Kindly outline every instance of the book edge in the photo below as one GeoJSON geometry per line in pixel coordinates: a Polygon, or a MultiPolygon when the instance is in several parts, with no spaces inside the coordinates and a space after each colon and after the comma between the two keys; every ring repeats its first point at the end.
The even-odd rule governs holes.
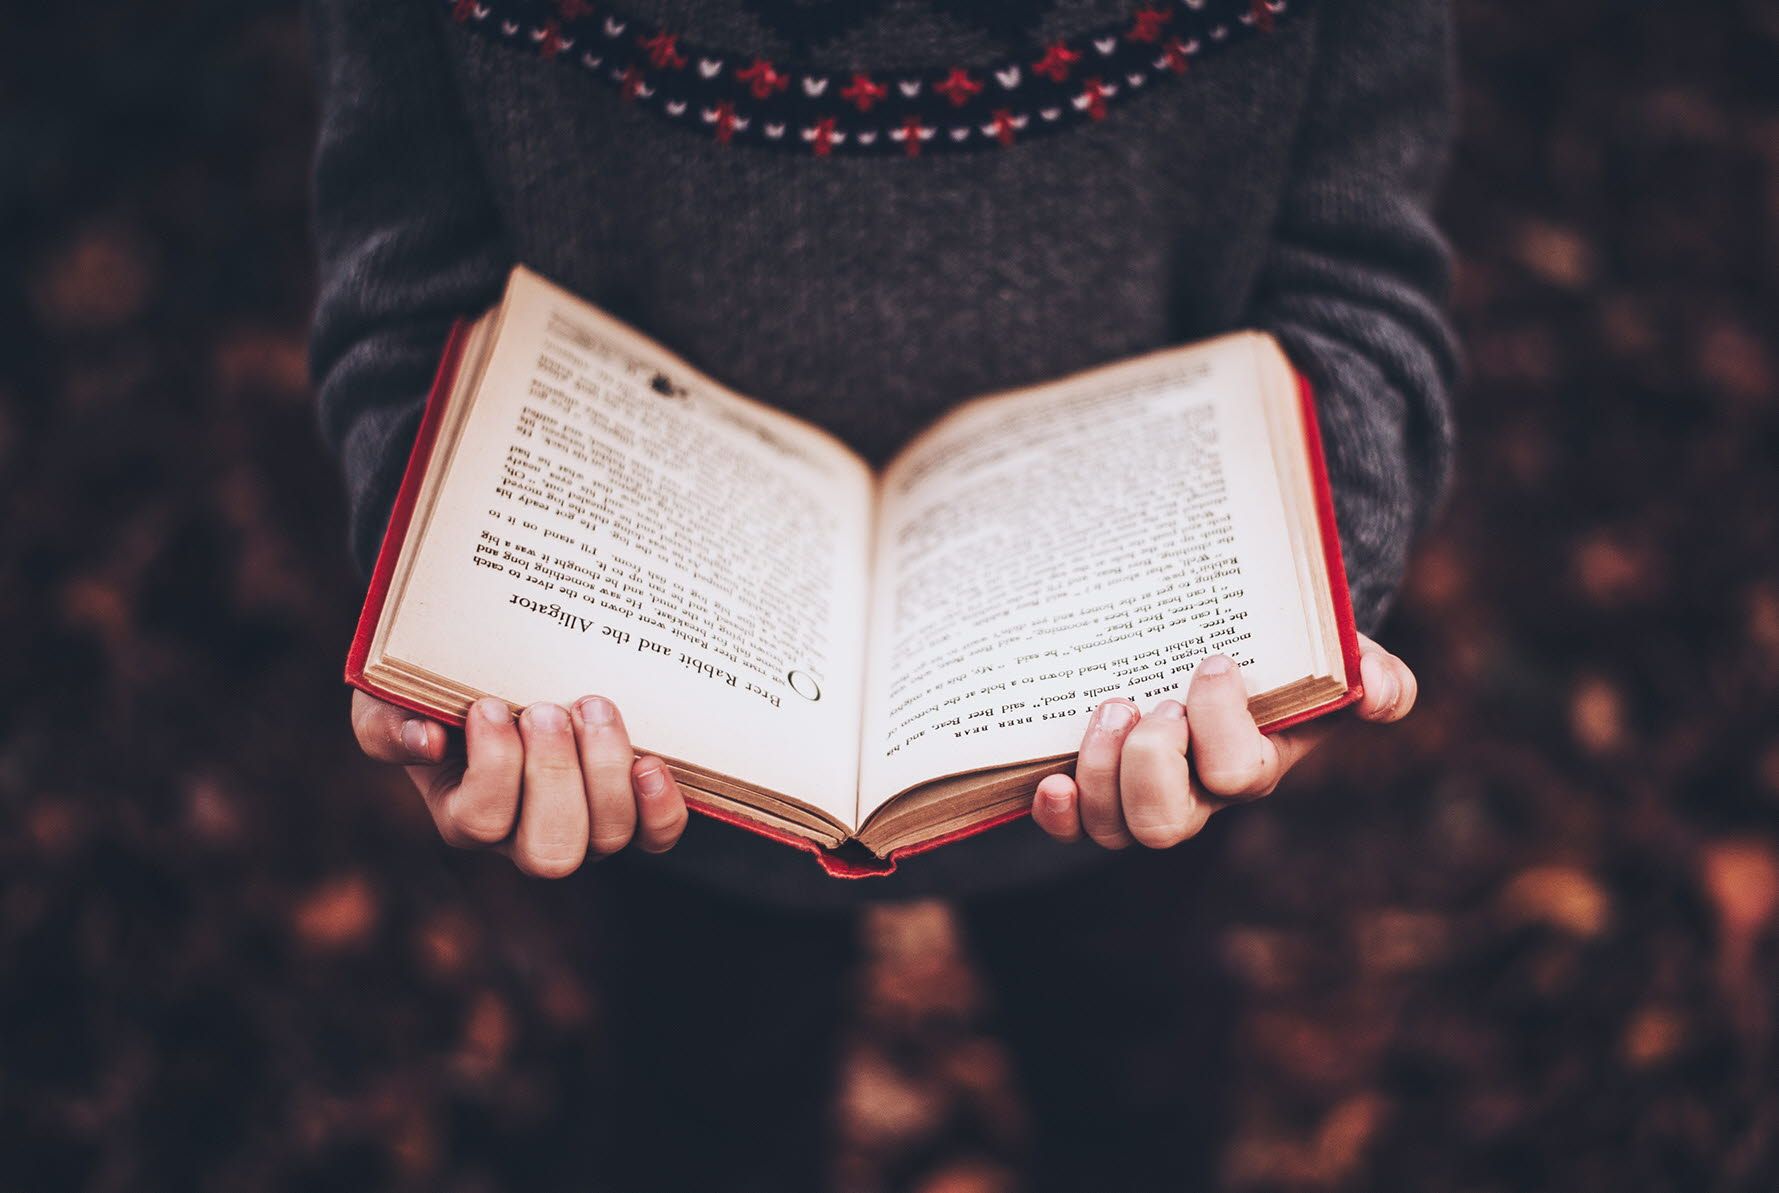
{"type": "Polygon", "coordinates": [[[1325,566],[1329,580],[1347,685],[1346,693],[1327,704],[1283,719],[1265,727],[1264,732],[1277,732],[1355,703],[1363,697],[1357,629],[1339,536],[1331,485],[1317,411],[1313,384],[1300,370],[1297,375],[1300,406],[1304,420],[1306,447],[1310,461],[1317,519],[1322,538],[1325,566]]]}
{"type": "Polygon", "coordinates": [[[392,703],[461,726],[462,719],[382,691],[366,679],[364,672],[372,641],[385,608],[397,561],[411,524],[420,489],[431,460],[449,394],[454,384],[473,320],[459,317],[451,324],[378,553],[345,666],[344,679],[350,685],[392,703]]]}

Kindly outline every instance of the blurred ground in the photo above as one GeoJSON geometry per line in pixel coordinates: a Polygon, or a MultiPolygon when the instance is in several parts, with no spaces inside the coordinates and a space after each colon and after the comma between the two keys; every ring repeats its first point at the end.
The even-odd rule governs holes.
{"type": "MultiPolygon", "coordinates": [[[[1779,381],[1779,14],[1767,3],[1462,2],[1467,126],[1447,215],[1464,257],[1458,304],[1470,351],[1462,485],[1386,637],[1421,673],[1425,704],[1399,732],[1352,732],[1268,806],[1228,819],[1223,949],[1246,989],[1227,1190],[1771,1189],[1779,1184],[1774,988],[1779,978],[1779,381]]],[[[573,1168],[572,1098],[600,1017],[569,941],[588,913],[568,889],[543,894],[496,860],[443,856],[415,799],[353,756],[335,676],[358,596],[342,557],[337,486],[313,434],[301,351],[310,278],[303,224],[310,105],[298,21],[289,4],[35,5],[8,16],[0,50],[0,615],[6,642],[0,733],[0,1181],[8,1189],[498,1189],[573,1168]]],[[[878,913],[843,1101],[846,1188],[1001,1191],[1020,1115],[943,908],[878,913]]]]}

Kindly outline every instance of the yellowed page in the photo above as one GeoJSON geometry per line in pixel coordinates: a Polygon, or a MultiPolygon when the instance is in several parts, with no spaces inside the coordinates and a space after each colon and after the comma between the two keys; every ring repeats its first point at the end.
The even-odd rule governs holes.
{"type": "Polygon", "coordinates": [[[520,704],[600,693],[616,700],[638,745],[803,801],[850,825],[855,811],[864,609],[873,481],[863,462],[823,432],[725,390],[663,349],[534,275],[518,270],[510,284],[502,327],[407,582],[398,594],[385,654],[520,704]]]}
{"type": "Polygon", "coordinates": [[[1075,752],[1093,707],[1112,696],[1131,696],[1146,710],[1162,696],[1180,695],[1194,665],[1208,653],[1225,652],[1241,664],[1251,693],[1311,675],[1314,658],[1261,396],[1261,361],[1284,364],[1267,338],[1243,333],[1190,350],[1156,354],[1024,392],[968,403],[925,434],[888,469],[881,490],[861,767],[861,822],[890,795],[935,777],[1075,752]]]}

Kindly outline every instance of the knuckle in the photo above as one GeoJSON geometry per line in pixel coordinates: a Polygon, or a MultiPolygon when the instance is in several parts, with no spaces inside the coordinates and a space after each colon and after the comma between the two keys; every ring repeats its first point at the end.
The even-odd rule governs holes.
{"type": "Polygon", "coordinates": [[[502,737],[486,736],[471,745],[469,751],[470,762],[480,769],[514,776],[515,780],[525,760],[525,752],[516,738],[510,741],[502,737]]]}
{"type": "Polygon", "coordinates": [[[1054,813],[1041,813],[1035,818],[1040,828],[1048,835],[1057,840],[1067,842],[1079,839],[1081,832],[1080,826],[1054,813]]]}
{"type": "Polygon", "coordinates": [[[598,792],[622,792],[626,798],[630,797],[633,787],[632,774],[633,758],[627,753],[622,758],[590,756],[583,759],[580,769],[589,789],[598,792]]]}
{"type": "Polygon", "coordinates": [[[604,857],[620,852],[630,844],[634,836],[634,828],[627,827],[621,830],[611,830],[595,833],[589,841],[589,851],[597,856],[604,857]]]}
{"type": "Polygon", "coordinates": [[[441,767],[424,776],[421,772],[410,771],[415,786],[428,806],[442,808],[452,799],[457,786],[461,779],[461,772],[449,767],[441,767]]]}
{"type": "Polygon", "coordinates": [[[1099,732],[1090,732],[1078,754],[1077,769],[1092,772],[1108,771],[1116,768],[1119,759],[1129,740],[1128,736],[1099,732]]]}
{"type": "Polygon", "coordinates": [[[1079,809],[1079,816],[1084,830],[1091,836],[1097,834],[1113,835],[1122,833],[1124,827],[1122,814],[1118,809],[1106,807],[1103,801],[1096,799],[1083,799],[1079,809]]]}
{"type": "Polygon", "coordinates": [[[441,817],[441,830],[449,842],[460,847],[469,848],[485,847],[498,843],[510,833],[511,817],[494,809],[452,805],[446,808],[441,817]]]}
{"type": "Polygon", "coordinates": [[[584,849],[559,847],[551,848],[533,847],[514,851],[514,864],[524,873],[531,877],[549,880],[565,878],[577,870],[584,859],[584,849]]]}
{"type": "Polygon", "coordinates": [[[683,809],[661,823],[648,825],[638,844],[644,851],[652,853],[662,852],[675,845],[683,833],[688,821],[687,813],[683,809]]]}
{"type": "Polygon", "coordinates": [[[580,754],[589,764],[630,766],[636,760],[636,753],[626,737],[622,735],[603,730],[589,734],[580,747],[580,754]]]}
{"type": "Polygon", "coordinates": [[[1166,849],[1178,844],[1192,836],[1191,827],[1184,818],[1167,818],[1148,823],[1129,823],[1129,833],[1136,842],[1150,849],[1166,849]]]}
{"type": "Polygon", "coordinates": [[[1146,734],[1136,733],[1126,742],[1123,758],[1125,764],[1146,770],[1158,768],[1167,761],[1170,753],[1169,744],[1159,734],[1153,733],[1146,734]]]}
{"type": "Polygon", "coordinates": [[[544,730],[522,724],[519,739],[520,746],[529,754],[549,756],[573,755],[575,751],[574,739],[567,730],[544,730]]]}
{"type": "Polygon", "coordinates": [[[1079,808],[1083,817],[1099,812],[1105,805],[1116,799],[1119,763],[1115,756],[1107,765],[1098,764],[1084,754],[1079,758],[1074,774],[1079,808]]]}
{"type": "Polygon", "coordinates": [[[1195,779],[1208,791],[1219,794],[1227,794],[1233,788],[1238,787],[1246,780],[1246,776],[1240,773],[1234,768],[1222,763],[1208,764],[1200,762],[1194,769],[1195,779]]]}
{"type": "Polygon", "coordinates": [[[526,757],[525,768],[528,779],[550,783],[573,781],[577,786],[581,778],[581,770],[578,760],[571,754],[565,755],[554,752],[530,751],[526,757]]]}
{"type": "Polygon", "coordinates": [[[1122,810],[1114,797],[1109,800],[1094,798],[1082,798],[1079,809],[1079,816],[1083,831],[1097,840],[1101,837],[1124,837],[1125,825],[1122,810]]]}
{"type": "Polygon", "coordinates": [[[1103,779],[1115,770],[1120,756],[1117,747],[1111,744],[1095,742],[1084,746],[1078,754],[1075,771],[1075,779],[1078,786],[1087,786],[1103,779]]]}
{"type": "Polygon", "coordinates": [[[1224,796],[1234,796],[1250,793],[1259,787],[1262,777],[1260,764],[1256,762],[1234,764],[1219,762],[1197,768],[1196,776],[1201,785],[1211,793],[1224,796]]]}

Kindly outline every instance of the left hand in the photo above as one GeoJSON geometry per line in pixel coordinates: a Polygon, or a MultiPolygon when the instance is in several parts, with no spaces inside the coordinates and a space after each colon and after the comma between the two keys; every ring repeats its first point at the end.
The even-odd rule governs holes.
{"type": "MultiPolygon", "coordinates": [[[[1121,849],[1135,842],[1151,848],[1167,848],[1196,835],[1218,808],[1269,795],[1293,765],[1323,741],[1335,727],[1325,718],[1271,735],[1261,734],[1247,707],[1247,696],[1239,667],[1223,655],[1206,658],[1193,674],[1185,704],[1164,699],[1145,717],[1130,700],[1108,700],[1097,708],[1085,733],[1073,778],[1060,773],[1044,778],[1037,790],[1032,814],[1040,827],[1059,841],[1074,842],[1084,835],[1105,848],[1121,849]]],[[[1365,636],[1360,636],[1362,699],[1354,708],[1361,719],[1382,723],[1398,721],[1411,711],[1419,689],[1413,674],[1404,662],[1365,636]]]]}

